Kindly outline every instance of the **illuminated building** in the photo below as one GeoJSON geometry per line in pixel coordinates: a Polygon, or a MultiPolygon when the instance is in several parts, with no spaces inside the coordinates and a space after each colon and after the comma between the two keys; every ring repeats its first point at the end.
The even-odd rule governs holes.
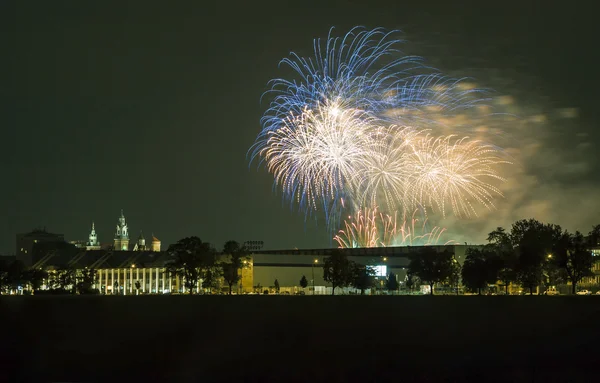
{"type": "Polygon", "coordinates": [[[133,251],[146,251],[146,246],[145,239],[141,230],[137,241],[133,249],[133,251]]]}
{"type": "Polygon", "coordinates": [[[125,251],[129,250],[129,237],[128,228],[122,209],[121,211],[121,215],[116,226],[116,230],[114,240],[114,249],[117,250],[125,251]]]}
{"type": "Polygon", "coordinates": [[[600,287],[600,245],[597,246],[593,247],[592,246],[591,250],[594,260],[592,268],[593,276],[583,278],[581,282],[577,285],[583,288],[584,287],[590,289],[595,289],[600,287]]]}
{"type": "Polygon", "coordinates": [[[158,252],[161,251],[161,241],[152,234],[152,241],[151,245],[152,251],[158,252]]]}
{"type": "MultiPolygon", "coordinates": [[[[294,294],[301,291],[300,280],[304,276],[317,294],[331,294],[331,286],[323,280],[323,262],[334,250],[343,251],[352,262],[375,267],[376,273],[375,277],[382,286],[391,271],[397,276],[399,282],[404,281],[410,255],[422,248],[418,246],[408,247],[356,248],[346,249],[324,249],[256,251],[252,252],[240,271],[240,281],[232,290],[237,293],[265,292],[274,293],[274,281],[278,279],[281,294],[294,294]]],[[[53,256],[35,265],[51,271],[65,265],[77,269],[94,269],[97,273],[95,288],[102,294],[113,295],[187,293],[180,277],[170,276],[165,272],[167,264],[173,260],[172,256],[166,252],[143,250],[139,249],[145,242],[138,239],[138,251],[112,250],[74,250],[55,252],[53,256]]],[[[439,251],[450,250],[460,264],[464,261],[466,245],[432,246],[439,251]]],[[[227,291],[227,286],[222,280],[216,290],[227,291]]],[[[341,288],[335,292],[340,294],[349,292],[352,288],[341,288]]],[[[160,242],[153,235],[153,245],[160,246],[160,242]]],[[[202,280],[198,280],[198,289],[200,292],[202,280]]]]}
{"type": "Polygon", "coordinates": [[[99,241],[98,242],[98,237],[95,230],[95,225],[93,221],[92,224],[91,231],[89,235],[88,241],[86,244],[86,249],[89,250],[100,250],[101,247],[99,241]]]}
{"type": "MultiPolygon", "coordinates": [[[[366,248],[285,250],[262,251],[252,254],[253,264],[253,281],[256,286],[266,287],[273,286],[274,280],[278,280],[282,291],[293,293],[300,291],[299,282],[303,275],[309,281],[309,291],[314,283],[317,294],[331,294],[331,288],[328,283],[323,280],[323,271],[322,267],[324,258],[330,256],[333,250],[340,251],[347,255],[349,260],[359,264],[373,266],[376,272],[375,278],[382,282],[391,272],[395,274],[399,282],[404,281],[409,262],[409,255],[419,250],[422,246],[406,246],[402,247],[388,247],[366,248]]],[[[465,245],[442,245],[438,246],[428,246],[440,251],[449,250],[461,265],[464,260],[466,249],[470,247],[480,247],[465,245]]],[[[344,290],[354,290],[339,288],[340,293],[344,290]]]]}

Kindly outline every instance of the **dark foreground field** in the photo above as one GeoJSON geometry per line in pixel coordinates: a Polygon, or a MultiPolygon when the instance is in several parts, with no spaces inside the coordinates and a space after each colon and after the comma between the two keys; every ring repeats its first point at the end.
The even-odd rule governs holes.
{"type": "Polygon", "coordinates": [[[195,296],[96,297],[69,296],[65,297],[0,297],[2,324],[0,377],[6,381],[104,382],[113,381],[146,382],[201,382],[226,381],[295,382],[408,381],[537,382],[598,381],[600,374],[600,297],[518,297],[386,296],[378,297],[344,296],[195,296]]]}

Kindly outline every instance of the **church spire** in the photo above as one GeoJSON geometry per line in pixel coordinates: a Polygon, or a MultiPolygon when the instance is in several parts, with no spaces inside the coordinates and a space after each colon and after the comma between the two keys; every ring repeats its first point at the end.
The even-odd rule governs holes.
{"type": "Polygon", "coordinates": [[[89,235],[89,239],[85,247],[89,250],[94,250],[99,249],[99,244],[97,235],[95,229],[95,224],[93,220],[90,234],[89,235]]]}
{"type": "Polygon", "coordinates": [[[116,229],[114,241],[114,246],[115,250],[128,250],[129,244],[129,238],[128,229],[124,215],[121,208],[121,215],[116,226],[116,229]]]}

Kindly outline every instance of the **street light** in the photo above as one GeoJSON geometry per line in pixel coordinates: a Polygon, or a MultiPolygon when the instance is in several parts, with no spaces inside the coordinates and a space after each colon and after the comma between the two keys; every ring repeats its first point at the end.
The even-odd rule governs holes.
{"type": "Polygon", "coordinates": [[[315,295],[315,285],[314,268],[315,264],[319,263],[318,262],[318,259],[315,259],[312,265],[312,276],[313,294],[311,295],[315,295]]]}
{"type": "Polygon", "coordinates": [[[247,262],[247,260],[243,260],[243,264],[240,275],[240,284],[241,294],[243,294],[243,270],[245,269],[247,262]]]}

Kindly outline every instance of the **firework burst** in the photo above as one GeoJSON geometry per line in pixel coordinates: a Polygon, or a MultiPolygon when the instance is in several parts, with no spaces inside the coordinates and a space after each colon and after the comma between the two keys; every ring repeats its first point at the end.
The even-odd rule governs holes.
{"type": "Polygon", "coordinates": [[[294,53],[280,62],[296,72],[297,79],[275,79],[270,82],[271,102],[261,121],[262,129],[249,153],[251,160],[259,159],[274,176],[275,187],[283,192],[283,198],[309,215],[322,209],[330,228],[341,216],[350,213],[344,232],[338,233],[335,240],[346,247],[361,246],[388,246],[392,237],[424,240],[428,236],[436,237],[436,230],[415,237],[414,228],[407,230],[407,211],[434,209],[445,215],[450,210],[457,216],[477,215],[475,205],[493,208],[495,198],[503,195],[494,183],[503,181],[497,170],[507,162],[502,160],[500,151],[493,146],[467,137],[436,133],[440,121],[454,121],[453,116],[481,102],[480,90],[444,76],[424,65],[421,58],[402,55],[398,49],[399,39],[381,29],[368,30],[356,27],[341,38],[332,36],[332,30],[326,40],[314,40],[314,57],[304,57],[294,53]],[[387,214],[360,206],[382,206],[386,212],[402,211],[403,222],[398,226],[394,214],[387,214]]]}
{"type": "Polygon", "coordinates": [[[368,133],[372,126],[372,119],[364,116],[363,111],[340,107],[338,101],[319,105],[314,109],[306,109],[298,116],[290,115],[279,129],[269,132],[268,144],[261,153],[266,159],[268,168],[274,175],[276,184],[282,188],[285,196],[298,203],[311,209],[315,209],[324,201],[333,201],[337,199],[364,159],[369,158],[373,139],[368,133]]]}
{"type": "Polygon", "coordinates": [[[505,181],[495,170],[501,165],[510,163],[502,158],[498,149],[476,140],[470,140],[466,137],[458,139],[456,136],[436,137],[428,135],[411,141],[405,164],[409,177],[405,180],[407,193],[412,200],[412,205],[425,206],[435,206],[441,211],[442,215],[446,216],[446,207],[449,203],[456,216],[465,216],[478,215],[471,201],[475,201],[488,208],[494,207],[493,200],[495,196],[503,197],[502,192],[487,180],[505,181]]]}

